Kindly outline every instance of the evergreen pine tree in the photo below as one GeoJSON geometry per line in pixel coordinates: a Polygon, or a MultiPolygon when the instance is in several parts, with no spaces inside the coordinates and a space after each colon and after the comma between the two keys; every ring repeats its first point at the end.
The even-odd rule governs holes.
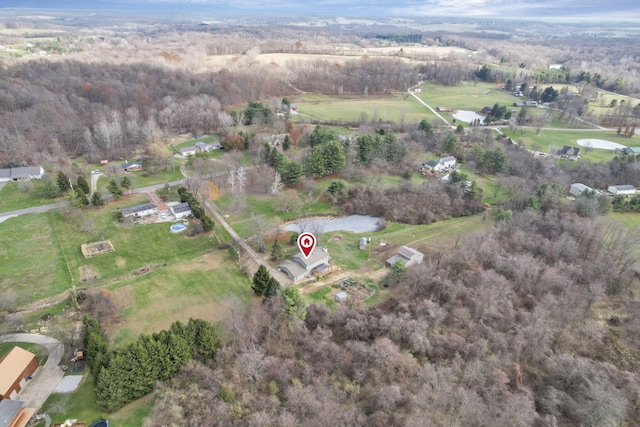
{"type": "Polygon", "coordinates": [[[69,179],[66,174],[62,171],[59,171],[57,177],[57,185],[61,193],[67,192],[70,188],[71,190],[71,184],[69,179]]]}
{"type": "Polygon", "coordinates": [[[105,202],[101,195],[98,191],[97,191],[92,194],[90,202],[92,206],[98,207],[102,206],[106,203],[105,202]]]}
{"type": "Polygon", "coordinates": [[[282,145],[283,150],[285,150],[285,151],[289,149],[291,145],[291,140],[289,136],[290,135],[286,135],[282,145]]]}
{"type": "Polygon", "coordinates": [[[44,187],[43,191],[46,197],[51,198],[55,198],[59,196],[60,194],[60,190],[57,184],[50,178],[46,178],[44,183],[44,187]]]}
{"type": "Polygon", "coordinates": [[[77,188],[79,189],[86,195],[90,194],[90,188],[88,183],[85,177],[81,175],[79,175],[77,179],[77,188]]]}
{"type": "Polygon", "coordinates": [[[265,295],[271,276],[268,271],[264,265],[260,265],[253,277],[252,284],[251,288],[253,289],[256,295],[265,295]]]}
{"type": "Polygon", "coordinates": [[[107,188],[114,198],[118,199],[122,196],[123,192],[121,188],[118,184],[115,179],[111,179],[108,184],[107,188]]]}
{"type": "Polygon", "coordinates": [[[280,284],[275,278],[271,277],[269,277],[267,288],[264,294],[265,300],[278,294],[280,289],[280,284]]]}

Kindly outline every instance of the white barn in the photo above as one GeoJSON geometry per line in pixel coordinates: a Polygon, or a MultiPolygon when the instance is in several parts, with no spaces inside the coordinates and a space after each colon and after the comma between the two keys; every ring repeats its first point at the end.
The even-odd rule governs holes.
{"type": "Polygon", "coordinates": [[[636,188],[632,185],[614,185],[608,187],[608,192],[615,196],[618,195],[633,195],[637,193],[637,192],[636,188]]]}

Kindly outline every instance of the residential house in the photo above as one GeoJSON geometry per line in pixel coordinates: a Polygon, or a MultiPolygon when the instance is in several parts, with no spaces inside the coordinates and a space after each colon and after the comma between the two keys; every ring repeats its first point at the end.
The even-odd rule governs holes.
{"type": "Polygon", "coordinates": [[[290,279],[296,282],[306,277],[310,277],[314,270],[319,269],[321,270],[326,268],[329,264],[330,257],[326,248],[315,248],[308,258],[306,258],[300,253],[296,254],[291,260],[288,260],[279,266],[280,271],[286,273],[290,279]]]}
{"type": "Polygon", "coordinates": [[[437,107],[436,106],[436,111],[441,112],[451,112],[453,111],[451,107],[441,106],[437,107]]]}
{"type": "Polygon", "coordinates": [[[456,164],[456,158],[453,156],[448,156],[441,158],[437,161],[432,161],[426,162],[422,164],[422,168],[427,170],[436,172],[449,171],[455,168],[456,164]]]}
{"type": "Polygon", "coordinates": [[[390,266],[397,261],[401,261],[407,266],[420,263],[423,261],[424,255],[420,252],[406,246],[402,246],[398,248],[397,253],[390,258],[386,260],[386,265],[390,266]]]}
{"type": "Polygon", "coordinates": [[[42,179],[45,174],[44,168],[37,166],[29,166],[27,167],[20,167],[4,169],[0,169],[0,182],[19,181],[25,181],[35,179],[42,179]]]}
{"type": "Polygon", "coordinates": [[[120,165],[120,168],[125,172],[130,172],[141,171],[143,166],[141,161],[134,161],[132,162],[127,162],[120,165]]]}
{"type": "Polygon", "coordinates": [[[200,141],[196,143],[196,147],[199,151],[204,152],[209,152],[220,149],[221,147],[221,142],[207,143],[200,141]]]}
{"type": "Polygon", "coordinates": [[[578,147],[564,146],[563,147],[563,148],[557,152],[557,156],[558,155],[562,158],[568,159],[571,160],[577,160],[581,157],[580,153],[580,149],[578,147]]]}
{"type": "Polygon", "coordinates": [[[636,188],[632,185],[614,185],[608,187],[608,192],[614,196],[619,195],[624,195],[626,196],[631,195],[635,195],[637,192],[636,188]]]}
{"type": "Polygon", "coordinates": [[[38,367],[38,363],[35,354],[16,346],[3,358],[0,361],[0,399],[10,399],[14,400],[25,385],[29,377],[35,372],[38,367]]]}
{"type": "Polygon", "coordinates": [[[23,402],[15,400],[9,400],[8,399],[0,401],[0,427],[25,427],[32,424],[36,410],[36,408],[25,408],[23,402]]]}
{"type": "Polygon", "coordinates": [[[198,147],[194,145],[195,146],[189,146],[180,148],[179,151],[182,156],[186,157],[190,155],[194,155],[199,151],[198,147]]]}
{"type": "Polygon", "coordinates": [[[481,111],[482,113],[487,115],[492,113],[492,107],[488,106],[485,106],[481,111]]]}
{"type": "Polygon", "coordinates": [[[263,138],[263,142],[267,142],[273,147],[281,146],[284,142],[285,138],[288,136],[288,132],[283,134],[273,135],[267,136],[263,138]]]}
{"type": "Polygon", "coordinates": [[[135,206],[122,209],[122,214],[123,218],[131,217],[136,218],[141,218],[158,213],[157,205],[149,203],[135,206]]]}
{"type": "Polygon", "coordinates": [[[592,191],[594,190],[584,184],[578,183],[573,183],[575,184],[571,184],[569,192],[573,195],[575,196],[579,196],[581,194],[585,191],[592,191]]]}
{"type": "Polygon", "coordinates": [[[183,202],[172,206],[169,208],[172,214],[179,220],[189,216],[193,214],[192,213],[189,205],[187,202],[183,202]]]}

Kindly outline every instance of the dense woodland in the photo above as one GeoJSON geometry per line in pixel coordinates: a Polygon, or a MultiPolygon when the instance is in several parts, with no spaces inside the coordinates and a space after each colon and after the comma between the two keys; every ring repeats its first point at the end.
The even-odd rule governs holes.
{"type": "Polygon", "coordinates": [[[308,306],[305,320],[287,315],[285,300],[276,296],[247,315],[237,312],[225,322],[226,339],[213,364],[189,363],[176,378],[159,386],[152,420],[146,425],[248,425],[257,426],[330,425],[405,426],[496,425],[615,425],[638,422],[637,398],[640,386],[636,375],[640,366],[632,344],[639,332],[640,318],[634,302],[624,298],[633,275],[629,261],[639,236],[613,224],[581,218],[555,210],[544,214],[528,210],[496,225],[491,233],[466,236],[455,250],[438,254],[423,265],[409,268],[390,288],[391,300],[367,309],[339,308],[332,312],[322,305],[308,306]],[[624,321],[607,323],[608,318],[592,318],[593,309],[610,312],[602,302],[613,297],[617,302],[616,313],[625,312],[624,321]]]}

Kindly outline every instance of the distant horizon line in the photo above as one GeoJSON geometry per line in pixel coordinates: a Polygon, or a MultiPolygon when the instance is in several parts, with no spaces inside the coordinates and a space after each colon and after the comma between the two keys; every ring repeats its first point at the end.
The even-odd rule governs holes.
{"type": "MultiPolygon", "coordinates": [[[[257,17],[262,16],[276,16],[306,18],[339,18],[371,20],[382,19],[386,21],[394,19],[405,19],[416,22],[431,19],[450,19],[456,21],[505,21],[510,20],[540,22],[552,24],[577,24],[584,23],[595,24],[600,23],[609,24],[613,22],[640,25],[640,17],[629,17],[594,15],[579,16],[571,15],[551,17],[550,16],[494,15],[473,16],[441,14],[425,15],[393,15],[378,13],[364,14],[352,13],[302,12],[262,9],[249,10],[242,8],[211,6],[198,6],[190,5],[191,10],[185,11],[183,5],[166,3],[159,8],[157,3],[147,5],[156,7],[145,7],[145,4],[135,2],[130,8],[112,7],[81,7],[77,5],[62,6],[0,6],[0,13],[7,11],[26,11],[77,12],[142,13],[154,13],[163,14],[180,12],[184,16],[196,15],[204,13],[231,16],[257,17]]],[[[208,16],[201,16],[201,20],[207,20],[208,16]]],[[[116,6],[114,3],[110,3],[111,6],[116,6]]],[[[116,5],[121,7],[121,2],[116,5]]]]}

